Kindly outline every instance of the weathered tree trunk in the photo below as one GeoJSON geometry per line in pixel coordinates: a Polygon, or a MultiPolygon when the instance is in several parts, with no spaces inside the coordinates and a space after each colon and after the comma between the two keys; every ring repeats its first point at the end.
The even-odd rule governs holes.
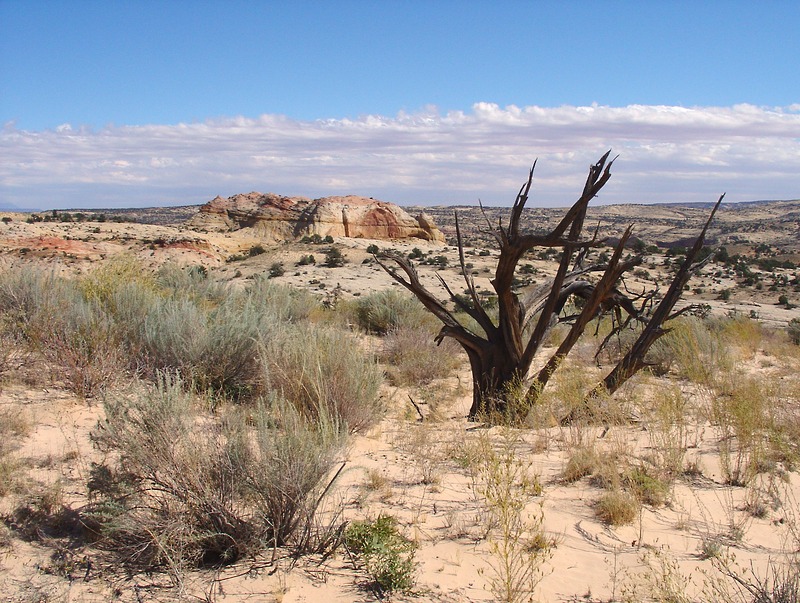
{"type": "Polygon", "coordinates": [[[461,231],[456,213],[456,227],[461,270],[471,302],[465,304],[440,276],[440,282],[456,307],[474,319],[483,333],[476,333],[461,324],[447,306],[422,285],[412,263],[403,256],[387,253],[376,256],[379,266],[413,294],[444,324],[435,341],[450,337],[460,344],[469,358],[473,382],[473,401],[469,414],[470,420],[517,421],[523,418],[592,320],[604,313],[627,314],[626,325],[632,320],[647,324],[638,341],[598,388],[613,392],[619,385],[644,366],[644,355],[652,344],[663,332],[662,324],[672,316],[671,311],[692,271],[692,262],[699,250],[713,213],[664,300],[652,315],[644,315],[645,303],[638,309],[634,303],[637,299],[649,301],[655,293],[630,297],[617,288],[626,273],[641,262],[640,257],[622,258],[631,232],[630,226],[617,245],[611,258],[605,265],[583,266],[588,249],[604,244],[595,234],[589,239],[581,239],[588,204],[610,178],[609,152],[591,167],[581,196],[552,231],[544,236],[520,233],[520,222],[531,186],[535,164],[517,196],[507,225],[489,226],[501,252],[492,283],[498,300],[498,316],[496,325],[482,306],[472,278],[466,268],[461,231]],[[522,301],[512,287],[518,262],[534,247],[561,248],[562,254],[556,273],[542,298],[522,301]],[[582,312],[565,320],[571,324],[571,328],[554,353],[533,378],[529,377],[532,362],[569,298],[574,296],[583,299],[582,312]],[[532,312],[537,318],[530,337],[524,342],[523,333],[532,312]],[[603,272],[595,283],[586,278],[591,272],[603,272]],[[386,264],[387,259],[397,266],[386,264]]]}

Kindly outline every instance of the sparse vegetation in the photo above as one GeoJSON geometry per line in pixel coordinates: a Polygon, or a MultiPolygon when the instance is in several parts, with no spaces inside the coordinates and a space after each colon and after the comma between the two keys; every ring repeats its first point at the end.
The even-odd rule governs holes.
{"type": "MultiPolygon", "coordinates": [[[[90,596],[119,600],[231,597],[242,580],[269,598],[291,597],[313,580],[351,597],[354,579],[381,599],[393,590],[432,600],[440,587],[491,600],[686,601],[745,603],[798,600],[798,470],[800,466],[800,319],[792,303],[800,285],[787,244],[755,242],[715,224],[714,237],[728,246],[711,257],[685,295],[695,306],[682,312],[646,354],[647,368],[613,394],[585,397],[641,333],[641,327],[621,329],[614,313],[591,322],[530,407],[520,382],[501,392],[512,412],[476,416],[500,424],[519,411],[518,429],[467,422],[468,359],[449,336],[436,343],[442,324],[400,286],[390,287],[370,256],[362,267],[365,243],[336,239],[337,248],[355,259],[343,270],[325,270],[321,256],[335,243],[320,236],[276,247],[240,245],[241,265],[226,265],[174,243],[195,240],[184,233],[151,232],[138,245],[127,225],[81,225],[81,212],[58,212],[47,220],[69,245],[99,240],[98,234],[131,251],[88,261],[68,245],[51,256],[34,242],[5,256],[0,276],[0,583],[12,600],[58,600],[90,596]],[[591,570],[585,584],[560,571],[577,547],[595,570],[608,562],[609,584],[591,570]],[[727,288],[731,293],[725,305],[714,299],[727,288]],[[272,267],[292,266],[277,280],[272,267]],[[296,564],[302,571],[281,579],[296,564]]],[[[464,268],[489,319],[498,325],[502,304],[491,288],[498,254],[467,208],[459,225],[466,243],[464,268]]],[[[656,247],[640,240],[624,250],[648,254],[624,291],[671,278],[693,243],[687,239],[656,247]],[[668,270],[660,262],[671,245],[668,270]]],[[[455,240],[446,248],[394,242],[396,252],[436,266],[421,277],[433,287],[462,268],[455,240]]],[[[564,255],[560,248],[525,254],[511,288],[522,298],[551,277],[564,255]]],[[[457,287],[446,307],[467,329],[480,333],[470,287],[457,287]]],[[[547,233],[557,221],[552,212],[527,207],[523,215],[534,234],[547,233]]],[[[551,355],[571,332],[569,324],[555,324],[543,339],[540,356],[551,355]]],[[[588,263],[610,262],[615,248],[588,249],[588,263]]],[[[558,318],[580,315],[584,302],[573,297],[558,318]]],[[[691,232],[700,225],[699,209],[682,227],[691,232]]],[[[491,225],[508,210],[485,208],[491,225]]],[[[27,227],[15,217],[6,232],[27,227]]]]}

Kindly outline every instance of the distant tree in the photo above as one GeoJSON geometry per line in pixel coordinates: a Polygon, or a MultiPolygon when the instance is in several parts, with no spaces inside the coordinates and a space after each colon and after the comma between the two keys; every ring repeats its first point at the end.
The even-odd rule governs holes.
{"type": "Polygon", "coordinates": [[[344,265],[346,259],[339,248],[335,247],[329,247],[326,251],[324,266],[331,268],[340,267],[344,265]]]}

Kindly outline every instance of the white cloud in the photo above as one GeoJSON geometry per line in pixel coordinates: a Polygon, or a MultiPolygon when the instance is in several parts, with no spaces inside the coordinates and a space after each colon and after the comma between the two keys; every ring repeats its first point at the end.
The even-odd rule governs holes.
{"type": "Polygon", "coordinates": [[[579,191],[588,166],[609,148],[621,155],[600,202],[710,201],[725,190],[730,201],[800,197],[800,104],[780,109],[741,105],[729,107],[626,106],[501,107],[492,103],[477,103],[469,113],[454,111],[441,114],[432,106],[416,114],[401,113],[394,117],[369,115],[354,119],[299,121],[276,115],[224,118],[194,123],[109,127],[98,131],[66,124],[41,132],[19,130],[10,122],[0,133],[0,203],[28,207],[77,207],[203,202],[217,195],[257,190],[296,195],[362,194],[402,203],[474,203],[479,197],[486,203],[510,203],[532,160],[539,157],[532,203],[566,205],[579,191]]]}

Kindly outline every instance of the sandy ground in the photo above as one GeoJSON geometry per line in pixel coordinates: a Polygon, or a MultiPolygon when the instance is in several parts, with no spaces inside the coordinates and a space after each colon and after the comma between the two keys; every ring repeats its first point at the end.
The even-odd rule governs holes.
{"type": "MultiPolygon", "coordinates": [[[[593,442],[635,457],[644,455],[651,444],[647,425],[613,426],[601,441],[601,428],[545,428],[518,432],[517,456],[544,487],[540,496],[527,498],[527,510],[535,517],[542,513],[544,534],[555,543],[551,557],[541,563],[541,581],[533,595],[540,601],[607,601],[622,590],[642,568],[643,559],[659,553],[675,563],[678,572],[694,580],[687,591],[702,589],[704,570],[713,574],[712,561],[701,559],[703,543],[714,538],[736,555],[737,564],[764,573],[770,560],[779,560],[793,544],[791,530],[798,527],[800,484],[796,474],[786,474],[786,481],[760,482],[749,488],[723,485],[716,450],[718,434],[709,424],[694,424],[686,459],[702,469],[701,474],[680,478],[671,489],[666,506],[644,508],[633,524],[612,528],[599,521],[593,508],[602,490],[585,478],[569,485],[560,479],[569,453],[580,443],[593,442]],[[760,519],[744,511],[746,500],[767,486],[778,488],[781,505],[776,502],[760,519]]],[[[406,391],[391,390],[394,411],[380,424],[354,441],[341,460],[346,464],[329,504],[342,504],[349,519],[391,514],[398,519],[405,534],[417,542],[417,584],[412,594],[393,596],[392,600],[495,601],[490,585],[497,558],[486,526],[490,516],[480,493],[481,476],[462,460],[484,437],[501,444],[505,438],[500,428],[487,429],[464,421],[470,396],[454,379],[441,386],[456,394],[437,408],[438,419],[421,422],[404,400],[406,391]]],[[[171,600],[179,598],[225,601],[337,602],[378,601],[362,569],[342,552],[318,566],[311,558],[291,567],[287,560],[272,568],[266,559],[239,563],[220,572],[186,572],[182,596],[176,588],[156,588],[169,583],[164,576],[124,575],[97,558],[91,566],[86,561],[98,552],[88,549],[59,555],[61,543],[28,542],[15,538],[0,551],[0,591],[11,601],[171,600]]],[[[16,453],[27,465],[25,492],[57,492],[64,505],[78,509],[86,500],[85,486],[91,462],[101,459],[90,443],[89,432],[102,415],[101,406],[80,401],[58,388],[11,382],[0,395],[0,408],[22,408],[34,426],[16,453]]],[[[9,513],[22,495],[1,499],[2,513],[9,513]]],[[[427,416],[433,409],[422,401],[421,410],[427,416]]]]}

